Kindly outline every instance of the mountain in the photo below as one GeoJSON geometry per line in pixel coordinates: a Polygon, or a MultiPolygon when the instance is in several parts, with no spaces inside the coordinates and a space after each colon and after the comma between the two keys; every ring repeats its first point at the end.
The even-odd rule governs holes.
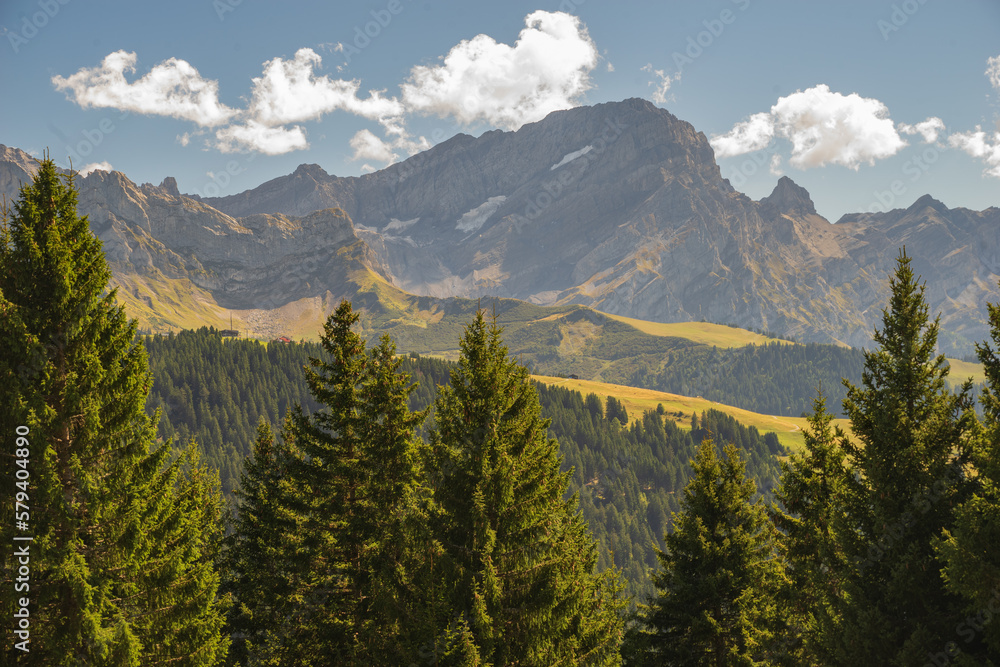
{"type": "MultiPolygon", "coordinates": [[[[996,206],[979,212],[960,208],[951,209],[929,195],[924,195],[907,208],[876,214],[851,214],[843,216],[835,226],[843,235],[842,243],[858,263],[873,262],[883,264],[893,248],[904,247],[913,260],[912,266],[925,282],[932,315],[940,312],[942,325],[942,347],[947,350],[971,350],[971,343],[988,339],[986,320],[986,302],[998,302],[998,276],[1000,269],[1000,211],[996,206]]],[[[875,311],[881,314],[881,304],[875,311]]]]}
{"type": "MultiPolygon", "coordinates": [[[[845,216],[834,225],[818,214],[807,192],[788,178],[780,179],[771,195],[757,202],[735,190],[721,174],[706,136],[687,123],[641,99],[557,111],[514,132],[490,131],[477,138],[461,134],[387,169],[357,177],[337,177],[312,164],[244,192],[220,198],[181,196],[171,178],[159,186],[131,184],[124,176],[97,172],[81,180],[81,206],[115,258],[116,277],[125,284],[156,269],[174,283],[174,301],[190,286],[205,317],[235,309],[262,322],[281,306],[281,328],[324,311],[329,298],[371,289],[389,299],[402,317],[425,321],[413,294],[440,298],[502,296],[550,306],[584,305],[607,313],[656,322],[707,321],[732,323],[811,341],[866,346],[881,315],[889,274],[902,244],[926,281],[932,311],[942,311],[945,350],[961,354],[987,335],[985,302],[1000,300],[997,227],[1000,210],[951,209],[926,196],[906,210],[845,216]],[[357,280],[346,289],[340,281],[347,275],[357,280]]],[[[26,155],[4,147],[0,164],[0,186],[10,194],[11,173],[25,170],[26,155]]]]}
{"type": "MultiPolygon", "coordinates": [[[[77,178],[79,212],[88,216],[92,231],[101,239],[120,298],[143,329],[161,330],[212,325],[225,329],[231,325],[267,338],[281,334],[314,336],[322,320],[344,296],[373,306],[386,299],[358,294],[381,284],[390,293],[399,292],[386,283],[379,260],[356,234],[349,218],[339,209],[323,209],[300,216],[261,214],[235,218],[179,193],[174,178],[165,179],[161,186],[137,185],[120,172],[95,171],[77,178]]],[[[36,168],[33,160],[21,151],[0,146],[0,192],[13,199],[19,184],[29,181],[36,168]]]]}
{"type": "Polygon", "coordinates": [[[995,248],[996,208],[978,213],[940,206],[937,231],[901,212],[849,216],[835,226],[818,214],[807,192],[784,176],[769,196],[757,202],[734,190],[719,171],[707,138],[687,123],[641,99],[558,111],[515,132],[490,131],[478,138],[460,135],[408,160],[372,174],[347,178],[331,176],[316,165],[303,165],[292,174],[243,193],[204,201],[233,215],[282,212],[296,215],[311,207],[336,206],[348,212],[360,236],[385,263],[396,286],[420,294],[473,297],[488,294],[519,298],[542,304],[583,304],[609,313],[662,322],[704,319],[769,330],[807,340],[863,345],[869,343],[897,252],[904,243],[931,286],[931,307],[942,310],[952,351],[966,351],[986,334],[984,301],[997,298],[998,265],[993,254],[976,256],[974,238],[989,237],[986,248],[995,248]]]}

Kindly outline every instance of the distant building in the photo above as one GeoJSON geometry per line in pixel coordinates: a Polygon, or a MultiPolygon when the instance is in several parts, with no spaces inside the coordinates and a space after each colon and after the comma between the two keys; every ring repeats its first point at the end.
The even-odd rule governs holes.
{"type": "Polygon", "coordinates": [[[567,378],[576,380],[580,379],[578,375],[574,374],[570,374],[567,378]]]}
{"type": "Polygon", "coordinates": [[[289,337],[285,336],[281,336],[271,341],[275,343],[280,343],[287,344],[292,342],[292,341],[289,337]]]}
{"type": "Polygon", "coordinates": [[[231,314],[230,321],[230,329],[222,330],[220,332],[221,337],[239,337],[240,333],[239,331],[233,328],[233,319],[231,314]]]}

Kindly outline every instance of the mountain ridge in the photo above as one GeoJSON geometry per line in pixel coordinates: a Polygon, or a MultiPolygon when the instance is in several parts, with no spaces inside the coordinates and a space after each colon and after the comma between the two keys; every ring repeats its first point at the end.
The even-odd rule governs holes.
{"type": "MultiPolygon", "coordinates": [[[[845,215],[834,225],[818,214],[807,191],[783,176],[770,195],[756,202],[723,179],[706,136],[688,123],[642,99],[558,111],[513,132],[494,130],[477,137],[458,135],[386,169],[356,177],[337,177],[313,163],[227,198],[207,198],[180,194],[172,177],[140,187],[98,170],[79,180],[81,208],[106,245],[116,276],[125,282],[156,270],[170,279],[190,282],[202,303],[263,312],[309,298],[318,317],[324,299],[332,298],[352,270],[361,283],[437,298],[499,296],[545,305],[582,305],[612,314],[655,322],[716,321],[793,336],[803,340],[863,346],[870,343],[895,258],[903,245],[926,282],[932,312],[942,311],[943,349],[959,355],[987,336],[985,302],[999,300],[1000,244],[993,231],[1000,222],[1000,209],[951,209],[927,194],[903,210],[845,215]],[[353,257],[349,272],[333,258],[339,253],[353,257]],[[308,218],[317,211],[327,211],[323,220],[308,218]],[[280,276],[295,275],[285,286],[280,276]]],[[[29,178],[30,156],[4,146],[0,150],[0,191],[13,197],[15,180],[29,178]]]]}

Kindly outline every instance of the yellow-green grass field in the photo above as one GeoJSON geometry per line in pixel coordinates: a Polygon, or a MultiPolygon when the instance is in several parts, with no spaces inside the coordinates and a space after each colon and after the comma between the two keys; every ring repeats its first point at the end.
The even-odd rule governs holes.
{"type": "MultiPolygon", "coordinates": [[[[631,421],[641,416],[646,410],[656,409],[658,404],[663,403],[665,412],[681,426],[689,429],[692,412],[703,412],[710,409],[715,409],[730,415],[746,426],[755,426],[761,433],[772,432],[777,433],[780,443],[794,451],[798,451],[805,445],[802,429],[808,426],[806,418],[765,415],[695,397],[688,397],[664,392],[586,380],[580,380],[546,376],[531,376],[536,380],[546,384],[560,386],[586,394],[593,393],[603,398],[609,395],[613,396],[624,403],[631,421]],[[671,413],[683,412],[683,418],[671,413]]],[[[837,418],[834,422],[850,434],[849,420],[837,418]]]]}
{"type": "Polygon", "coordinates": [[[775,342],[793,345],[792,342],[768,337],[751,331],[722,325],[703,322],[658,323],[621,316],[607,314],[608,317],[629,325],[649,335],[684,338],[699,343],[724,348],[741,347],[752,344],[760,345],[775,342]]]}
{"type": "Polygon", "coordinates": [[[947,361],[951,368],[948,379],[953,383],[960,384],[971,377],[974,383],[983,383],[986,379],[984,368],[981,364],[948,358],[947,361]]]}

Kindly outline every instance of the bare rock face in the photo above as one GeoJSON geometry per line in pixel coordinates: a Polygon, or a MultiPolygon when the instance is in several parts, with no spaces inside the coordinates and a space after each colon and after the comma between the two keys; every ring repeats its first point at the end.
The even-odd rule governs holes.
{"type": "Polygon", "coordinates": [[[37,163],[30,155],[21,150],[0,144],[0,193],[5,194],[10,201],[16,198],[21,186],[30,183],[37,170],[37,163]]]}
{"type": "MultiPolygon", "coordinates": [[[[180,282],[180,300],[203,301],[214,310],[273,310],[302,299],[352,297],[351,279],[359,274],[380,273],[380,261],[356,235],[351,221],[342,210],[327,208],[300,217],[264,214],[235,218],[179,193],[174,178],[166,178],[160,186],[136,185],[120,172],[96,171],[76,180],[79,212],[87,216],[92,230],[101,240],[117,286],[128,288],[125,298],[139,297],[137,284],[180,282]]],[[[8,160],[0,163],[0,192],[13,199],[17,194],[17,183],[29,180],[35,163],[15,149],[7,149],[8,160]]],[[[162,323],[179,325],[168,317],[162,323]]],[[[176,304],[179,313],[186,304],[176,304]]]]}
{"type": "MultiPolygon", "coordinates": [[[[962,353],[987,336],[986,301],[999,301],[1000,210],[951,209],[927,196],[905,210],[846,216],[833,225],[817,213],[808,192],[784,176],[769,196],[754,202],[722,178],[707,138],[692,126],[642,99],[558,111],[515,132],[490,131],[477,138],[461,134],[387,169],[357,177],[337,177],[312,164],[237,195],[207,199],[179,194],[174,179],[139,187],[119,173],[94,172],[81,182],[81,207],[104,242],[116,272],[143,271],[187,278],[228,307],[274,307],[327,291],[343,294],[351,270],[369,271],[410,292],[437,297],[498,295],[545,304],[579,303],[607,312],[655,321],[707,320],[769,330],[813,341],[868,345],[888,293],[888,278],[902,245],[927,283],[932,313],[942,312],[944,350],[962,353]]],[[[34,161],[19,151],[0,146],[0,191],[10,194],[16,180],[28,178],[34,161]]]]}

